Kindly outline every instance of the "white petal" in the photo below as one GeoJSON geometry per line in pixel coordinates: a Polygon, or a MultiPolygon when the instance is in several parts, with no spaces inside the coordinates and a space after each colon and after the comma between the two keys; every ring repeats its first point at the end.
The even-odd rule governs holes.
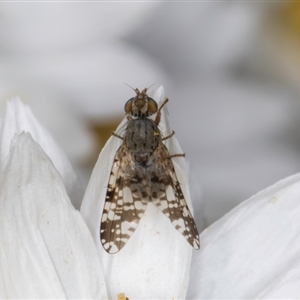
{"type": "Polygon", "coordinates": [[[28,106],[26,106],[18,97],[7,102],[7,106],[1,130],[0,139],[0,163],[2,167],[7,158],[11,141],[15,134],[21,133],[23,131],[30,132],[33,138],[40,144],[43,149],[51,159],[62,177],[68,193],[75,207],[79,208],[83,193],[82,187],[79,182],[78,178],[66,156],[62,150],[49,133],[39,122],[35,117],[28,106]]]}
{"type": "Polygon", "coordinates": [[[206,229],[201,235],[201,242],[202,248],[193,260],[191,288],[188,299],[271,299],[284,299],[299,297],[300,291],[300,244],[299,240],[300,232],[300,173],[283,180],[254,196],[237,207],[218,221],[206,229]]]}
{"type": "Polygon", "coordinates": [[[13,140],[10,156],[0,180],[0,217],[1,221],[0,232],[1,247],[0,252],[0,298],[98,298],[107,299],[103,276],[95,247],[89,231],[81,217],[80,213],[71,205],[59,174],[45,153],[29,134],[22,133],[13,140]]]}
{"type": "MultiPolygon", "coordinates": [[[[96,164],[83,201],[81,212],[91,231],[99,251],[100,259],[104,266],[104,272],[110,285],[109,296],[112,298],[123,291],[129,299],[184,299],[188,285],[190,263],[192,248],[186,241],[174,228],[168,219],[152,205],[149,204],[145,214],[142,218],[137,229],[122,250],[115,254],[107,254],[100,243],[99,229],[108,180],[114,156],[122,141],[116,137],[112,136],[103,149],[96,164]]],[[[189,193],[186,184],[186,178],[185,169],[180,168],[184,166],[184,158],[177,158],[176,170],[183,189],[190,204],[189,193]]],[[[183,153],[173,137],[168,142],[172,147],[172,153],[183,153]]],[[[162,132],[164,136],[171,134],[165,116],[162,120],[162,132]]],[[[153,97],[159,103],[164,98],[162,86],[153,97]]],[[[126,120],[124,119],[118,127],[117,132],[123,131],[126,120]]],[[[164,108],[163,115],[167,112],[164,108]]]]}

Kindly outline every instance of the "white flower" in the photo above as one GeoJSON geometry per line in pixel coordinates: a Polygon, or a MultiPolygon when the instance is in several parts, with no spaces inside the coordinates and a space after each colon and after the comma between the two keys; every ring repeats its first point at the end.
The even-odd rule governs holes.
{"type": "MultiPolygon", "coordinates": [[[[120,143],[119,139],[112,137],[104,149],[95,168],[83,202],[81,214],[74,209],[67,194],[61,174],[57,170],[56,163],[59,159],[59,151],[55,151],[54,141],[47,137],[46,133],[40,137],[35,132],[43,132],[33,118],[28,120],[28,109],[17,100],[10,104],[2,127],[0,139],[1,145],[0,211],[0,298],[79,298],[116,299],[117,294],[124,292],[129,299],[184,299],[188,290],[187,299],[288,299],[300,297],[300,245],[298,238],[300,231],[300,173],[281,181],[244,202],[208,228],[200,235],[201,249],[194,252],[189,287],[188,283],[191,253],[192,249],[170,224],[169,220],[150,206],[135,233],[119,253],[112,255],[106,253],[100,244],[99,229],[105,190],[114,154],[120,143]],[[48,156],[29,133],[21,133],[13,138],[9,153],[6,149],[10,138],[9,128],[18,128],[17,132],[27,123],[32,125],[32,134],[47,150],[48,156]],[[47,141],[53,145],[47,149],[47,141]],[[4,160],[5,150],[8,156],[4,160]],[[18,113],[10,115],[9,111],[18,113]],[[88,229],[83,219],[87,222],[88,229]]],[[[184,160],[177,158],[175,165],[180,181],[186,183],[184,160]]],[[[168,146],[170,151],[181,152],[176,140],[171,139],[168,146]]],[[[170,130],[166,117],[162,121],[162,130],[165,134],[170,130]]],[[[163,89],[159,88],[153,98],[160,101],[163,97],[163,89]]],[[[184,191],[189,201],[188,189],[184,191]]]]}

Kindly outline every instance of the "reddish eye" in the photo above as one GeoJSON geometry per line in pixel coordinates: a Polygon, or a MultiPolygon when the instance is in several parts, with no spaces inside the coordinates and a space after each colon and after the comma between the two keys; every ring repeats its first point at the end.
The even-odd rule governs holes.
{"type": "Polygon", "coordinates": [[[150,115],[156,112],[157,112],[158,106],[157,108],[157,104],[153,99],[149,98],[148,99],[148,111],[150,115]]]}
{"type": "Polygon", "coordinates": [[[125,105],[124,109],[126,113],[131,113],[132,111],[132,103],[134,98],[132,98],[128,100],[125,105]]]}

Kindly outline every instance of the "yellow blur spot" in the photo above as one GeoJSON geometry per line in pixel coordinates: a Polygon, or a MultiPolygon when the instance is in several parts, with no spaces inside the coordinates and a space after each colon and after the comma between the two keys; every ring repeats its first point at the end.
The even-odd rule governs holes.
{"type": "Polygon", "coordinates": [[[126,297],[125,293],[119,293],[117,296],[117,300],[128,300],[130,299],[126,297]]]}

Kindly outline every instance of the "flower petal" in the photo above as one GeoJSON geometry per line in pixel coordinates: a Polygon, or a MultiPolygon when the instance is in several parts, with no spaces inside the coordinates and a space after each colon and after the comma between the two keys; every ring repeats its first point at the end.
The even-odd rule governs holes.
{"type": "MultiPolygon", "coordinates": [[[[121,251],[115,254],[109,254],[105,251],[100,243],[99,226],[105,198],[108,180],[115,154],[122,141],[112,135],[100,154],[98,161],[93,171],[81,208],[81,212],[91,231],[95,241],[109,286],[109,296],[112,298],[123,291],[129,299],[168,299],[185,298],[189,277],[189,272],[192,248],[187,242],[174,228],[168,219],[151,204],[149,204],[145,214],[142,218],[135,232],[121,251]]],[[[174,162],[177,174],[188,202],[190,204],[185,167],[183,158],[175,158],[178,163],[174,162]]],[[[166,141],[170,147],[171,154],[182,152],[176,140],[172,138],[166,141]]],[[[163,117],[160,126],[163,136],[169,136],[170,132],[167,118],[163,117]]],[[[152,98],[160,104],[164,97],[164,92],[161,86],[152,98]]],[[[127,120],[123,119],[116,132],[121,134],[127,120]]],[[[166,106],[162,112],[163,116],[166,114],[166,106]]]]}
{"type": "Polygon", "coordinates": [[[281,181],[261,192],[238,206],[218,221],[207,228],[201,235],[202,248],[193,261],[191,288],[188,299],[248,299],[258,298],[268,299],[272,298],[283,299],[299,296],[300,290],[300,278],[299,274],[300,266],[300,244],[299,240],[300,230],[300,174],[296,174],[281,181]]]}
{"type": "Polygon", "coordinates": [[[77,176],[72,167],[68,159],[62,150],[49,133],[39,122],[35,117],[29,107],[24,104],[18,97],[17,97],[7,102],[7,106],[1,130],[0,139],[0,165],[2,166],[5,162],[7,158],[11,141],[15,134],[23,131],[30,132],[32,136],[41,146],[51,159],[62,177],[68,193],[75,207],[79,208],[83,194],[83,190],[77,176]]]}
{"type": "Polygon", "coordinates": [[[88,229],[83,221],[79,212],[71,205],[60,176],[50,160],[38,144],[34,141],[29,133],[23,133],[13,139],[10,155],[0,181],[0,217],[1,221],[0,232],[1,247],[0,252],[0,298],[96,298],[107,299],[106,290],[100,264],[92,238],[88,229]]]}

